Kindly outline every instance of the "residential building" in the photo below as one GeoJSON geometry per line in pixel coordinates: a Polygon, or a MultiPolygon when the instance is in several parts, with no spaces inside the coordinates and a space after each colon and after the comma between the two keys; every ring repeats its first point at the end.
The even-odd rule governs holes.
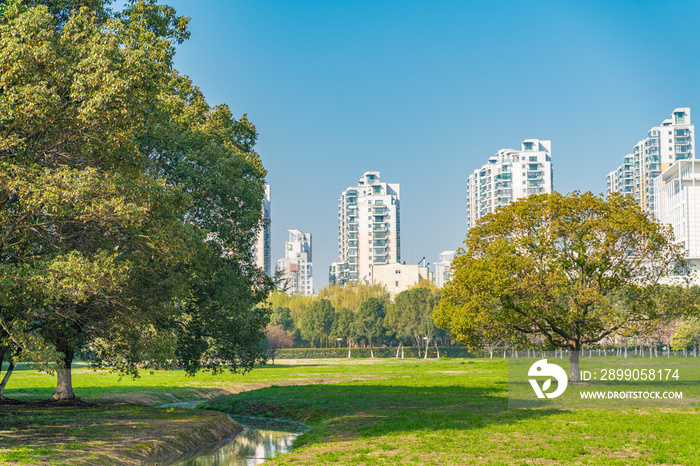
{"type": "Polygon", "coordinates": [[[400,212],[400,187],[398,183],[380,182],[380,173],[376,171],[368,171],[363,174],[356,186],[348,187],[341,195],[338,203],[339,235],[339,262],[347,262],[347,281],[369,281],[371,266],[393,263],[401,259],[400,212]]]}
{"type": "Polygon", "coordinates": [[[432,280],[432,275],[428,266],[422,266],[415,264],[394,263],[379,265],[372,265],[370,272],[370,284],[382,284],[386,287],[390,294],[392,299],[399,293],[408,289],[415,285],[421,280],[432,280]]]}
{"type": "Polygon", "coordinates": [[[675,241],[683,243],[686,249],[688,259],[696,269],[700,269],[700,160],[679,160],[661,174],[655,181],[655,190],[658,194],[657,208],[654,214],[662,222],[668,224],[672,227],[675,241]]]}
{"type": "Polygon", "coordinates": [[[439,256],[439,261],[434,264],[435,268],[434,278],[434,282],[437,287],[441,288],[450,278],[450,273],[451,263],[454,258],[456,254],[456,251],[443,251],[439,256]]]}
{"type": "Polygon", "coordinates": [[[262,216],[260,228],[253,248],[253,260],[255,265],[259,268],[263,270],[266,275],[271,276],[271,194],[270,185],[265,185],[264,195],[262,205],[262,216]]]}
{"type": "Polygon", "coordinates": [[[329,284],[345,285],[347,283],[348,279],[349,266],[348,261],[335,261],[337,262],[332,262],[329,268],[329,284]]]}
{"type": "Polygon", "coordinates": [[[613,192],[618,192],[632,196],[634,196],[635,188],[635,155],[630,153],[625,155],[623,159],[623,164],[615,170],[608,174],[606,180],[606,190],[608,193],[613,192]]]}
{"type": "Polygon", "coordinates": [[[648,132],[646,138],[639,141],[634,147],[633,153],[625,155],[622,165],[607,175],[607,193],[619,192],[633,196],[647,214],[653,214],[657,209],[658,193],[654,192],[655,179],[677,161],[695,159],[694,140],[694,126],[691,122],[690,107],[675,108],[671,117],[663,121],[660,125],[652,127],[648,132]]]}
{"type": "Polygon", "coordinates": [[[307,296],[312,296],[314,292],[313,283],[312,244],[312,235],[309,233],[304,233],[298,230],[288,230],[289,236],[289,240],[285,242],[285,257],[278,260],[276,270],[281,273],[280,282],[284,290],[290,294],[299,294],[307,296]]]}
{"type": "Polygon", "coordinates": [[[515,200],[534,194],[552,193],[553,187],[553,176],[551,158],[551,140],[527,139],[522,142],[521,150],[511,149],[501,149],[494,156],[490,157],[487,163],[472,173],[467,180],[467,224],[468,230],[476,225],[479,218],[509,204],[515,200]]]}

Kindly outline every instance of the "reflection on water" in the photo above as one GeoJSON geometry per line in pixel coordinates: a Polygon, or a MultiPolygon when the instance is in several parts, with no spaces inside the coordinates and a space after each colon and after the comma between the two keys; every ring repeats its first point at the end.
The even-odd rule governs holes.
{"type": "Polygon", "coordinates": [[[257,465],[278,454],[291,452],[293,440],[305,431],[305,426],[296,423],[258,418],[233,417],[246,428],[246,429],[233,439],[199,450],[181,458],[174,464],[178,466],[217,466],[221,465],[242,466],[257,465]]]}

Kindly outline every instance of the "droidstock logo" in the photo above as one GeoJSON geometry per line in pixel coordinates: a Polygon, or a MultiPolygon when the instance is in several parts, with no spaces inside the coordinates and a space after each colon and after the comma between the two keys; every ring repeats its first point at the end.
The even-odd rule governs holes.
{"type": "Polygon", "coordinates": [[[566,372],[559,366],[555,364],[547,362],[547,359],[542,359],[533,363],[528,372],[528,377],[539,376],[545,376],[549,377],[544,382],[541,387],[536,379],[528,379],[535,392],[538,398],[555,398],[561,395],[567,387],[568,379],[566,372]],[[550,393],[546,393],[551,386],[552,378],[556,380],[558,385],[556,390],[550,393]]]}

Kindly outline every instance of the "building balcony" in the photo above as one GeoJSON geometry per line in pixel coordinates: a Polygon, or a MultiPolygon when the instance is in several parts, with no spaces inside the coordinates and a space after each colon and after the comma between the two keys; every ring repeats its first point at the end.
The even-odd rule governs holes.
{"type": "Polygon", "coordinates": [[[375,231],[386,232],[387,230],[387,229],[386,225],[382,224],[380,225],[374,225],[372,229],[372,231],[377,232],[375,231]]]}
{"type": "Polygon", "coordinates": [[[383,215],[389,212],[386,206],[375,206],[373,210],[373,213],[376,215],[383,215]]]}
{"type": "Polygon", "coordinates": [[[386,222],[386,220],[384,216],[375,216],[372,221],[373,224],[382,224],[386,222]]]}
{"type": "Polygon", "coordinates": [[[376,238],[374,242],[373,240],[373,246],[376,247],[386,247],[386,240],[376,240],[376,238]]]}

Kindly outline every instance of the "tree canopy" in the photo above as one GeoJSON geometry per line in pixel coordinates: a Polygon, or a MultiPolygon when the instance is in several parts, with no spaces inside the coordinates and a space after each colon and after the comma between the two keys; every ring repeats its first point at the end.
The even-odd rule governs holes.
{"type": "Polygon", "coordinates": [[[683,300],[672,304],[672,294],[659,288],[659,280],[684,266],[683,247],[674,243],[669,228],[649,219],[631,197],[614,194],[605,199],[589,194],[575,192],[565,196],[558,194],[530,196],[485,216],[468,233],[464,248],[459,250],[452,264],[453,279],[444,286],[441,300],[435,312],[436,324],[473,346],[481,346],[484,334],[510,342],[520,347],[532,345],[533,339],[544,338],[549,346],[570,349],[570,376],[572,381],[578,381],[578,353],[583,345],[595,343],[615,332],[628,331],[638,333],[670,315],[686,312],[692,307],[692,300],[683,300]]]}
{"type": "Polygon", "coordinates": [[[175,45],[188,37],[187,19],[152,0],[131,1],[118,14],[110,10],[106,0],[23,2],[12,0],[0,4],[0,288],[4,299],[0,300],[1,346],[20,349],[29,336],[50,344],[61,354],[56,400],[73,399],[69,368],[75,353],[89,349],[85,356],[135,374],[139,360],[176,361],[192,373],[204,367],[216,370],[222,362],[234,368],[250,368],[255,361],[265,359],[261,344],[268,313],[255,305],[266,297],[272,284],[252,263],[252,246],[260,221],[265,171],[254,149],[257,132],[245,116],[236,120],[226,105],[211,108],[194,84],[172,67],[175,45]]]}

